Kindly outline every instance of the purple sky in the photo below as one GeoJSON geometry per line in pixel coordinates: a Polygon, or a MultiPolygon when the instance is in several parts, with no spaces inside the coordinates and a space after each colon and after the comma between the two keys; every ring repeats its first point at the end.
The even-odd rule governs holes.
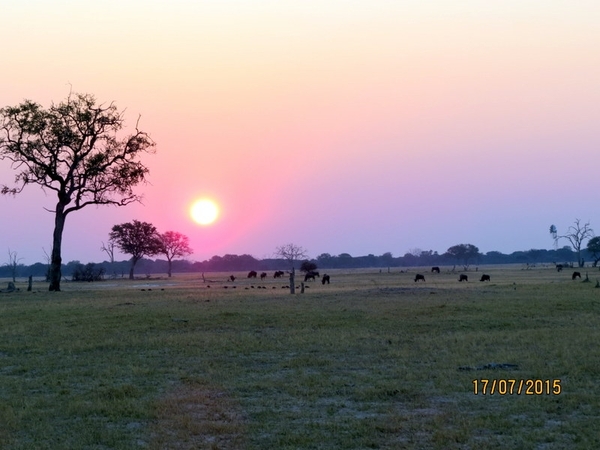
{"type": "MultiPolygon", "coordinates": [[[[140,114],[140,126],[157,142],[157,153],[144,159],[150,169],[150,184],[138,188],[146,197],[142,206],[88,208],[67,218],[62,260],[99,261],[106,257],[99,249],[113,225],[135,219],[152,222],[161,231],[176,230],[189,236],[196,261],[216,255],[249,253],[259,258],[271,256],[277,246],[290,242],[306,247],[311,257],[345,252],[355,256],[391,252],[397,257],[414,248],[443,252],[456,243],[473,243],[483,252],[553,248],[549,227],[554,223],[561,235],[578,218],[600,229],[598,162],[600,145],[600,6],[599,2],[535,1],[396,2],[284,1],[128,2],[109,1],[96,5],[53,0],[32,6],[25,2],[5,1],[0,39],[11,44],[3,48],[0,106],[14,105],[27,98],[45,105],[63,100],[70,91],[94,93],[100,102],[116,102],[132,127],[140,114]],[[199,226],[190,219],[190,204],[202,197],[213,198],[222,212],[211,226],[199,226]]],[[[7,260],[9,247],[26,265],[45,260],[43,249],[50,253],[53,216],[43,209],[55,206],[54,194],[32,185],[18,197],[0,197],[0,261],[7,260]]],[[[6,160],[0,163],[0,183],[10,183],[15,175],[6,160]]]]}

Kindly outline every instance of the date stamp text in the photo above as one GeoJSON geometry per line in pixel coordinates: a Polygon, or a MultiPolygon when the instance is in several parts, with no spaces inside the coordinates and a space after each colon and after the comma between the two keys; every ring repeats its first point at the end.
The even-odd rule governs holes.
{"type": "Polygon", "coordinates": [[[561,380],[559,379],[472,379],[473,395],[560,395],[562,391],[561,380]]]}

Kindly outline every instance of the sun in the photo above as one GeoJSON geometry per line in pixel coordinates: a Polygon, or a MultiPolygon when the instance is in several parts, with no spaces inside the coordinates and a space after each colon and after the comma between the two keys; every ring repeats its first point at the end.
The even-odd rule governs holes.
{"type": "Polygon", "coordinates": [[[192,205],[190,210],[190,214],[193,220],[197,223],[204,226],[209,225],[215,222],[219,215],[219,209],[217,205],[213,200],[207,199],[200,199],[192,205]]]}

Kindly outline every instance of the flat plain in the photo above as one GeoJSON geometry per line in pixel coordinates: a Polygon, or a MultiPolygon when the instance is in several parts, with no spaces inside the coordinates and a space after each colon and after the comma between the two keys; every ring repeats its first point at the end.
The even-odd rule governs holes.
{"type": "Polygon", "coordinates": [[[39,449],[390,449],[600,449],[600,326],[600,289],[595,289],[599,269],[585,268],[591,282],[571,279],[572,268],[559,273],[553,267],[483,266],[476,271],[431,273],[429,268],[378,270],[330,270],[331,285],[308,281],[304,294],[289,295],[286,279],[253,280],[238,272],[235,282],[226,281],[230,273],[195,274],[90,283],[63,283],[62,292],[47,292],[45,283],[35,283],[33,292],[26,292],[25,281],[17,282],[20,292],[0,293],[0,448],[12,450],[39,449]],[[469,282],[458,282],[458,273],[467,273],[469,282]],[[427,281],[414,282],[415,273],[422,273],[427,281]],[[478,282],[482,273],[490,274],[491,281],[478,282]]]}

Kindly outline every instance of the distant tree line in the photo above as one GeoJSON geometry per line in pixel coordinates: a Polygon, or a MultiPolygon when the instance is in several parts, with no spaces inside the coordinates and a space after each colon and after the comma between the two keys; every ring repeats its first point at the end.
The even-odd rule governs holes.
{"type": "MultiPolygon", "coordinates": [[[[521,264],[525,267],[551,263],[571,264],[578,265],[578,254],[569,246],[551,250],[533,249],[505,254],[498,251],[491,251],[484,254],[469,247],[469,243],[449,248],[455,250],[441,254],[436,251],[411,250],[402,256],[395,257],[389,252],[379,255],[353,256],[345,252],[335,256],[325,252],[314,258],[296,261],[295,266],[298,270],[304,261],[314,263],[320,269],[379,268],[383,271],[406,268],[413,266],[457,266],[462,269],[464,265],[473,266],[488,264],[521,264]],[[466,250],[472,252],[466,256],[460,250],[466,250]],[[466,248],[453,248],[462,246],[466,248]]],[[[282,258],[273,258],[259,259],[247,254],[238,255],[227,254],[222,256],[216,255],[205,261],[195,262],[184,259],[175,259],[171,261],[171,270],[175,273],[230,272],[251,270],[262,271],[290,270],[290,261],[282,258]]],[[[61,271],[64,277],[71,280],[74,275],[78,280],[116,278],[128,278],[131,267],[131,260],[81,264],[81,261],[72,261],[62,265],[61,271]]],[[[48,275],[48,264],[36,263],[31,265],[15,264],[15,259],[0,266],[0,277],[5,278],[33,276],[44,277],[48,275]]],[[[169,260],[161,258],[153,259],[143,257],[136,263],[136,272],[138,277],[169,273],[169,260]]],[[[594,239],[590,248],[582,249],[581,254],[587,265],[595,265],[600,259],[600,239],[594,239]]]]}

